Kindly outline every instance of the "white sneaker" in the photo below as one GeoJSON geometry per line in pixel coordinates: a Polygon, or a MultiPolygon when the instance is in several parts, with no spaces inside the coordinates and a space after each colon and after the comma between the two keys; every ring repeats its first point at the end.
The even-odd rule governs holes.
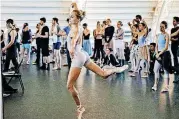
{"type": "Polygon", "coordinates": [[[157,86],[154,86],[153,85],[152,90],[157,91],[157,86]]]}
{"type": "Polygon", "coordinates": [[[130,77],[135,77],[136,76],[135,72],[132,72],[130,75],[130,77]]]}
{"type": "Polygon", "coordinates": [[[144,73],[141,77],[143,78],[147,78],[148,77],[148,73],[144,73]]]}
{"type": "Polygon", "coordinates": [[[9,94],[4,94],[3,92],[3,97],[7,97],[11,95],[9,94]]]}
{"type": "Polygon", "coordinates": [[[28,60],[26,64],[29,65],[30,64],[28,60]]]}

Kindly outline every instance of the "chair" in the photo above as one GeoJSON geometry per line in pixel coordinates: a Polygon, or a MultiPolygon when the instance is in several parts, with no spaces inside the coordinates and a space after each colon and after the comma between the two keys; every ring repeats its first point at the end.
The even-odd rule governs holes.
{"type": "Polygon", "coordinates": [[[21,74],[19,70],[20,70],[20,67],[23,61],[23,59],[22,59],[19,64],[17,68],[16,70],[15,68],[15,71],[6,72],[2,72],[2,75],[6,78],[10,78],[10,81],[9,79],[8,84],[11,83],[11,82],[13,78],[17,78],[19,80],[22,91],[22,96],[24,93],[24,86],[21,78],[21,74]]]}

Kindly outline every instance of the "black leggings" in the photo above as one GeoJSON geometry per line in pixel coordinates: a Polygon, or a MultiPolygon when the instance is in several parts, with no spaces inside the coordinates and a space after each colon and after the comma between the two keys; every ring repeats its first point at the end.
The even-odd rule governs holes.
{"type": "Polygon", "coordinates": [[[17,41],[16,46],[18,50],[19,53],[20,51],[20,42],[19,44],[17,41]]]}
{"type": "Polygon", "coordinates": [[[103,58],[103,52],[102,43],[102,39],[96,39],[95,42],[95,46],[97,53],[95,58],[98,59],[103,58]],[[102,57],[100,57],[100,52],[101,54],[102,57]]]}
{"type": "Polygon", "coordinates": [[[178,43],[176,42],[177,43],[172,43],[171,46],[171,50],[173,55],[174,61],[174,66],[178,66],[178,60],[177,55],[178,47],[178,43]]]}
{"type": "Polygon", "coordinates": [[[12,61],[12,62],[16,70],[18,67],[18,63],[16,57],[16,51],[8,50],[10,51],[7,51],[6,55],[6,59],[5,64],[4,71],[8,71],[10,63],[11,59],[12,61]]]}

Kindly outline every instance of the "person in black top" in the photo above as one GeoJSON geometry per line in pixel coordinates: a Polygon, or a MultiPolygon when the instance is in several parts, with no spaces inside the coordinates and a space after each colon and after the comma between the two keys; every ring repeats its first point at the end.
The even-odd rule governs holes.
{"type": "Polygon", "coordinates": [[[111,20],[109,19],[108,18],[106,22],[107,24],[107,28],[106,26],[104,35],[105,41],[105,49],[108,48],[113,48],[113,45],[112,42],[113,44],[112,40],[114,32],[114,30],[115,30],[113,26],[111,26],[111,20]]]}
{"type": "MultiPolygon", "coordinates": [[[[41,43],[41,38],[36,38],[37,54],[36,53],[37,57],[36,55],[36,61],[32,63],[35,65],[38,65],[39,67],[40,63],[40,57],[41,43]]],[[[37,29],[36,34],[40,33],[41,30],[41,26],[39,22],[36,26],[37,29]]],[[[42,59],[42,61],[43,61],[43,60],[42,59]]]]}
{"type": "Polygon", "coordinates": [[[41,40],[42,53],[43,59],[43,66],[42,64],[41,69],[45,70],[49,70],[50,69],[49,58],[49,30],[48,26],[45,25],[46,21],[46,17],[45,19],[44,17],[40,19],[40,23],[42,27],[41,29],[41,33],[37,33],[36,36],[36,38],[40,38],[41,40]]]}
{"type": "Polygon", "coordinates": [[[90,38],[90,31],[87,27],[87,25],[85,22],[83,25],[84,30],[83,33],[83,48],[88,54],[90,57],[92,54],[92,52],[90,38]]]}
{"type": "Polygon", "coordinates": [[[120,65],[117,61],[115,57],[112,53],[113,49],[112,51],[112,48],[107,48],[106,51],[106,55],[104,59],[103,66],[110,66],[119,67],[120,65]]]}
{"type": "Polygon", "coordinates": [[[5,31],[1,30],[1,42],[0,40],[1,44],[1,49],[4,48],[5,45],[4,40],[4,32],[5,31]]]}
{"type": "Polygon", "coordinates": [[[149,48],[150,56],[150,69],[149,67],[150,74],[154,74],[154,70],[153,72],[154,68],[155,60],[155,54],[156,56],[155,50],[156,44],[154,43],[150,43],[150,50],[149,48]]]}
{"type": "Polygon", "coordinates": [[[32,36],[31,31],[28,27],[28,23],[24,23],[24,24],[21,36],[22,38],[22,42],[21,40],[23,51],[22,49],[22,54],[23,56],[26,49],[27,51],[27,64],[31,63],[30,62],[30,57],[31,47],[31,43],[32,41],[31,40],[32,36]]]}
{"type": "Polygon", "coordinates": [[[18,67],[18,63],[16,57],[17,56],[16,45],[17,34],[15,30],[16,29],[14,23],[15,22],[11,19],[9,19],[6,21],[8,32],[8,37],[7,41],[8,39],[8,43],[3,49],[2,47],[2,52],[5,52],[6,50],[6,59],[5,63],[4,72],[8,71],[11,59],[12,61],[12,62],[16,70],[18,67]]]}
{"type": "MultiPolygon", "coordinates": [[[[5,39],[4,35],[4,31],[2,29],[1,32],[1,42],[0,40],[1,46],[1,51],[3,47],[4,49],[5,45],[4,40],[5,39]]],[[[2,55],[1,57],[3,64],[5,60],[5,53],[4,52],[0,55],[2,55]]]]}
{"type": "Polygon", "coordinates": [[[125,47],[124,52],[125,60],[128,61],[129,61],[130,57],[130,50],[128,44],[128,42],[125,42],[125,47]]]}
{"type": "MultiPolygon", "coordinates": [[[[171,50],[173,54],[174,62],[174,66],[178,66],[179,65],[178,62],[177,54],[179,42],[179,34],[173,37],[171,37],[171,50]]],[[[174,16],[173,21],[174,28],[171,29],[171,34],[175,32],[179,29],[179,25],[178,27],[179,23],[179,17],[175,17],[174,16]]]]}

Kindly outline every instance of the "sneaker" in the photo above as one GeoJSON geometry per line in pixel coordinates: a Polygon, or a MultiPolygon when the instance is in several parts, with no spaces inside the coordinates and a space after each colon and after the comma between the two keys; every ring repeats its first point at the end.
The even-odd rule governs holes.
{"type": "Polygon", "coordinates": [[[28,60],[26,63],[28,66],[30,64],[28,60]]]}
{"type": "Polygon", "coordinates": [[[131,69],[127,72],[135,72],[133,71],[135,70],[131,69]]]}
{"type": "Polygon", "coordinates": [[[38,63],[34,62],[31,64],[35,65],[38,63]]]}
{"type": "Polygon", "coordinates": [[[42,70],[46,70],[46,66],[41,66],[40,69],[42,70]]]}
{"type": "Polygon", "coordinates": [[[54,60],[49,63],[55,64],[54,63],[56,62],[54,60]]]}
{"type": "Polygon", "coordinates": [[[61,70],[61,68],[59,67],[55,67],[51,70],[61,70]]]}
{"type": "Polygon", "coordinates": [[[148,73],[144,73],[141,77],[143,78],[147,78],[148,77],[148,73]]]}
{"type": "Polygon", "coordinates": [[[154,86],[153,85],[152,90],[157,91],[157,86],[154,86]]]}
{"type": "Polygon", "coordinates": [[[3,97],[7,97],[11,95],[9,94],[3,93],[3,97]]]}
{"type": "Polygon", "coordinates": [[[136,75],[135,72],[133,72],[128,76],[133,77],[137,76],[136,75]]]}
{"type": "Polygon", "coordinates": [[[177,80],[173,81],[173,83],[179,84],[179,80],[175,81],[177,80]]]}

